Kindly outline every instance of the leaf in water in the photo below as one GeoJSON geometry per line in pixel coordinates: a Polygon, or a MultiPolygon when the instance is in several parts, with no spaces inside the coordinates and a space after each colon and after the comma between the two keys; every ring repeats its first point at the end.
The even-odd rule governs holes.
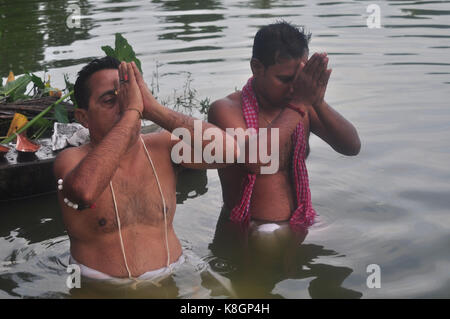
{"type": "Polygon", "coordinates": [[[54,107],[54,116],[57,121],[58,122],[63,123],[67,123],[69,122],[68,117],[68,113],[66,109],[63,105],[62,105],[59,104],[54,107]]]}

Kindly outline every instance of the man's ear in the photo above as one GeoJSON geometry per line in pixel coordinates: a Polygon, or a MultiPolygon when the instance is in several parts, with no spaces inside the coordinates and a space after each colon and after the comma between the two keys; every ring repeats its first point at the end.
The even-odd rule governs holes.
{"type": "Polygon", "coordinates": [[[86,128],[89,128],[88,121],[88,117],[87,110],[79,108],[76,108],[75,111],[74,115],[76,120],[86,128]]]}
{"type": "Polygon", "coordinates": [[[264,74],[265,68],[263,64],[257,59],[256,58],[252,58],[250,62],[251,67],[254,77],[263,76],[264,74]]]}

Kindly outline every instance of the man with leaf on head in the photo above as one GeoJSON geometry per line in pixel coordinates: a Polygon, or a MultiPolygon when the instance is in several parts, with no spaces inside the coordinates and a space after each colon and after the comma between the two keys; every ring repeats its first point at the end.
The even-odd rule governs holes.
{"type": "MultiPolygon", "coordinates": [[[[67,149],[59,154],[55,162],[54,170],[59,186],[59,200],[63,213],[63,219],[70,238],[71,263],[80,264],[82,274],[86,277],[116,281],[131,280],[156,280],[167,275],[175,265],[183,261],[182,248],[172,226],[176,205],[176,191],[177,173],[181,167],[198,168],[216,168],[223,164],[192,163],[192,161],[182,161],[180,165],[173,162],[170,152],[176,143],[185,143],[193,152],[201,151],[209,144],[217,141],[205,140],[195,149],[190,146],[195,145],[192,140],[181,140],[170,133],[177,128],[186,128],[194,138],[194,118],[179,113],[160,105],[152,95],[135,63],[121,63],[113,57],[105,57],[91,62],[80,71],[74,87],[78,107],[75,114],[78,121],[90,130],[91,143],[79,147],[67,149]],[[164,130],[144,135],[140,135],[141,117],[159,124],[164,130]]],[[[232,138],[213,125],[202,122],[202,134],[207,129],[214,129],[221,142],[228,148],[225,153],[234,154],[235,160],[238,155],[238,149],[232,138]]]]}

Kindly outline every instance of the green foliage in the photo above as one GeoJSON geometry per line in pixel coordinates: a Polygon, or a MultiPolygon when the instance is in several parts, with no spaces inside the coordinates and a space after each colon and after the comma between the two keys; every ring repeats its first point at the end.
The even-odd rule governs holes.
{"type": "Polygon", "coordinates": [[[41,137],[48,129],[52,127],[53,121],[43,118],[39,118],[30,128],[34,133],[31,137],[31,139],[37,139],[41,137]]]}
{"type": "Polygon", "coordinates": [[[31,80],[34,84],[36,88],[43,90],[45,89],[45,85],[43,81],[37,76],[33,74],[30,74],[31,78],[31,80]]]}
{"type": "Polygon", "coordinates": [[[103,46],[101,47],[104,52],[108,56],[114,57],[120,61],[130,62],[134,61],[140,72],[143,73],[141,67],[141,61],[137,58],[135,53],[133,49],[126,39],[119,33],[115,33],[115,49],[109,46],[103,46]]]}
{"type": "Polygon", "coordinates": [[[210,99],[209,97],[206,98],[200,101],[200,113],[205,115],[208,114],[209,109],[211,104],[210,99]]]}
{"type": "MultiPolygon", "coordinates": [[[[73,94],[73,91],[71,91],[53,103],[37,115],[25,125],[16,132],[16,134],[19,134],[25,131],[30,127],[32,126],[41,119],[51,110],[58,105],[72,94],[73,94]]],[[[0,143],[5,144],[10,142],[15,138],[14,134],[9,137],[4,139],[0,143]]]]}
{"type": "Polygon", "coordinates": [[[2,96],[9,101],[13,102],[22,98],[23,100],[25,93],[26,89],[28,85],[32,80],[30,74],[26,74],[8,83],[3,87],[0,90],[0,96],[2,96]]]}
{"type": "Polygon", "coordinates": [[[62,105],[59,104],[54,107],[54,116],[57,121],[58,122],[63,123],[67,123],[69,122],[68,117],[68,113],[66,108],[62,105]]]}
{"type": "MultiPolygon", "coordinates": [[[[54,92],[58,91],[58,89],[51,87],[49,83],[45,83],[45,81],[34,74],[28,73],[25,74],[31,77],[31,82],[33,83],[33,87],[32,90],[33,94],[31,95],[24,96],[24,99],[28,99],[39,98],[44,96],[48,96],[50,92],[54,92]]],[[[45,78],[45,73],[44,76],[45,78]]]]}
{"type": "Polygon", "coordinates": [[[192,74],[188,72],[185,83],[183,89],[183,93],[178,96],[176,90],[174,90],[173,99],[172,103],[168,98],[164,104],[171,105],[173,109],[179,112],[186,113],[193,116],[193,110],[196,109],[202,114],[206,115],[209,109],[210,103],[210,99],[206,98],[202,100],[198,100],[197,95],[197,91],[191,87],[192,79],[192,74]]]}

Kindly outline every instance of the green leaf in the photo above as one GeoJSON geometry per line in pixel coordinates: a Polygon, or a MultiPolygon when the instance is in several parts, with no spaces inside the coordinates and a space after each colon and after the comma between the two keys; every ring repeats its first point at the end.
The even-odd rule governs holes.
{"type": "Polygon", "coordinates": [[[30,74],[31,78],[31,80],[37,88],[41,89],[42,91],[45,87],[45,85],[43,81],[37,76],[33,74],[30,74]]]}
{"type": "Polygon", "coordinates": [[[109,56],[117,58],[115,51],[109,46],[102,46],[101,48],[105,53],[108,57],[109,56]]]}
{"type": "Polygon", "coordinates": [[[132,47],[124,37],[119,33],[115,33],[115,49],[113,49],[109,46],[102,46],[101,48],[105,53],[108,56],[114,57],[120,61],[130,62],[134,61],[140,72],[142,73],[141,63],[139,59],[137,58],[135,53],[132,47]]]}
{"type": "Polygon", "coordinates": [[[40,118],[29,128],[34,132],[33,135],[32,134],[31,139],[37,139],[39,138],[52,126],[53,122],[44,118],[40,118]]]}
{"type": "Polygon", "coordinates": [[[67,123],[69,122],[68,117],[68,113],[66,108],[62,105],[59,104],[55,106],[54,111],[54,116],[57,121],[61,123],[67,123]]]}
{"type": "Polygon", "coordinates": [[[117,58],[121,61],[130,62],[134,61],[136,64],[140,72],[142,73],[140,60],[137,58],[135,53],[132,47],[128,42],[120,33],[116,33],[115,36],[115,52],[117,56],[117,58]]]}
{"type": "Polygon", "coordinates": [[[31,96],[19,93],[14,93],[16,94],[11,95],[11,101],[14,102],[20,100],[29,100],[31,96]]]}
{"type": "Polygon", "coordinates": [[[51,125],[52,122],[44,118],[40,118],[29,128],[31,128],[37,131],[38,130],[48,126],[51,125]]]}
{"type": "Polygon", "coordinates": [[[31,76],[27,74],[25,74],[19,78],[6,84],[3,88],[0,89],[0,95],[9,96],[14,101],[20,96],[21,98],[24,94],[27,86],[31,81],[31,76]]]}

